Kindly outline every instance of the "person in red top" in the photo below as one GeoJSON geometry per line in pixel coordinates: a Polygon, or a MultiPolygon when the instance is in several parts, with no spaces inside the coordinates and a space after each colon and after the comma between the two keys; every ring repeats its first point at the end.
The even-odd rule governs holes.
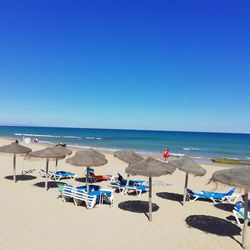
{"type": "Polygon", "coordinates": [[[167,149],[163,151],[163,158],[165,162],[170,155],[170,153],[169,149],[167,149]]]}

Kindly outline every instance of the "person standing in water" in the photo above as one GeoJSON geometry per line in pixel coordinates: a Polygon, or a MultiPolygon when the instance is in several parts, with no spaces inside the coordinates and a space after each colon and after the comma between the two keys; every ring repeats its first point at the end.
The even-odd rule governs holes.
{"type": "Polygon", "coordinates": [[[170,153],[169,149],[165,149],[163,152],[163,159],[165,162],[170,155],[170,153]]]}

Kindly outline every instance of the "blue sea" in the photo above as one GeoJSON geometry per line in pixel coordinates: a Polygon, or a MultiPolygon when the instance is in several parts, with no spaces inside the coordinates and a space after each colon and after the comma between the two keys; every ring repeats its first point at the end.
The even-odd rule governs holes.
{"type": "Polygon", "coordinates": [[[217,133],[197,132],[160,131],[132,130],[104,129],[72,128],[50,127],[33,127],[11,126],[0,126],[0,137],[9,137],[21,140],[25,137],[30,137],[32,140],[36,138],[41,142],[46,143],[57,143],[63,141],[69,146],[86,147],[93,147],[99,149],[114,150],[134,150],[140,153],[144,153],[153,155],[160,156],[163,150],[168,148],[173,156],[181,156],[186,155],[197,159],[206,160],[216,157],[221,157],[239,159],[250,159],[250,134],[217,133]]]}

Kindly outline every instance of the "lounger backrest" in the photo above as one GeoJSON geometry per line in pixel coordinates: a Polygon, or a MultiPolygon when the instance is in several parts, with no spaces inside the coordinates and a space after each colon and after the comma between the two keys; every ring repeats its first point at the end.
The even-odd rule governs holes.
{"type": "Polygon", "coordinates": [[[225,192],[225,196],[230,196],[234,194],[236,190],[236,188],[233,188],[230,190],[226,193],[225,192]]]}
{"type": "Polygon", "coordinates": [[[73,186],[69,185],[64,185],[63,192],[62,190],[62,195],[69,196],[70,197],[74,197],[75,189],[73,186]]]}
{"type": "Polygon", "coordinates": [[[93,202],[91,201],[96,200],[96,196],[94,195],[89,195],[86,191],[82,190],[80,190],[76,188],[75,190],[74,197],[75,198],[79,200],[93,202]]]}
{"type": "Polygon", "coordinates": [[[63,183],[57,183],[58,190],[59,192],[63,192],[65,184],[63,183]]]}

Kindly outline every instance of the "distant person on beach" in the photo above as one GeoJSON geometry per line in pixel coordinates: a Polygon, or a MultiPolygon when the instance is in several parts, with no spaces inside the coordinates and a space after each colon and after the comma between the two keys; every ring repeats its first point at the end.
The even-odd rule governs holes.
{"type": "Polygon", "coordinates": [[[35,142],[33,143],[37,143],[38,141],[38,139],[36,137],[33,141],[35,142]]]}
{"type": "Polygon", "coordinates": [[[170,155],[170,153],[169,149],[165,149],[163,152],[163,159],[165,162],[170,155]]]}

